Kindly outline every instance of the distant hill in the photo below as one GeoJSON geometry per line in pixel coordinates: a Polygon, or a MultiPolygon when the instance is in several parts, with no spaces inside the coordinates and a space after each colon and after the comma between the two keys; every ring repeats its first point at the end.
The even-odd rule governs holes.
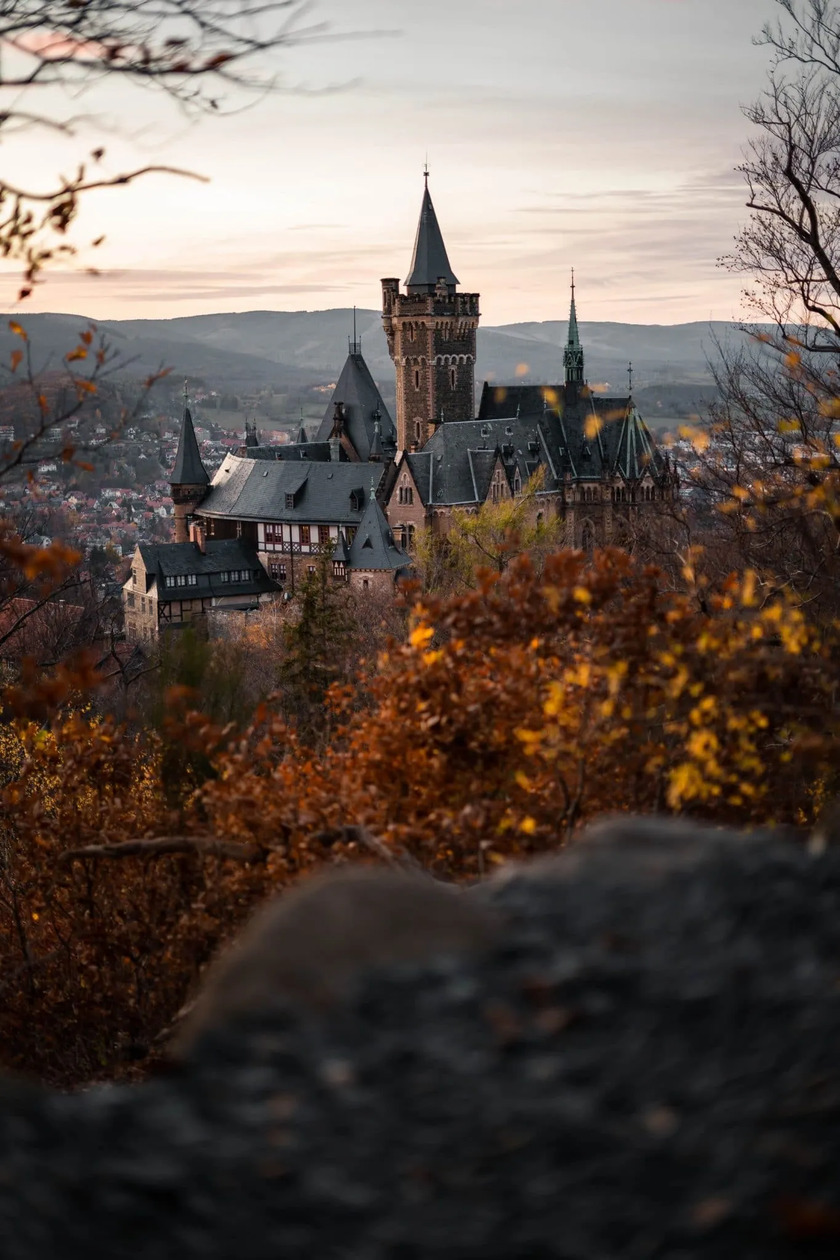
{"type": "MultiPolygon", "coordinates": [[[[201,378],[210,387],[232,392],[250,392],[271,386],[284,395],[326,385],[338,378],[353,327],[353,311],[346,308],[311,312],[260,311],[151,320],[103,321],[97,324],[119,356],[125,373],[138,378],[168,366],[175,377],[201,378]]],[[[581,325],[589,379],[620,393],[626,390],[628,361],[633,361],[637,396],[662,411],[686,414],[710,395],[711,381],[707,363],[717,340],[739,340],[742,335],[729,324],[700,322],[669,326],[590,322],[581,325]]],[[[562,378],[562,346],[568,329],[564,320],[479,328],[477,380],[557,381],[562,378]]],[[[35,368],[57,367],[88,321],[82,315],[34,314],[20,317],[29,334],[35,368]]],[[[378,310],[357,310],[356,325],[366,359],[388,402],[394,399],[393,372],[378,310]]],[[[21,341],[5,326],[0,329],[0,360],[7,359],[21,341]]]]}

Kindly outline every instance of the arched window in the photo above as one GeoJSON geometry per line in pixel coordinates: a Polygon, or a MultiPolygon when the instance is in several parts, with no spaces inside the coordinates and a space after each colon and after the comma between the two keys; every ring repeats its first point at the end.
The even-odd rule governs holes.
{"type": "Polygon", "coordinates": [[[410,523],[407,527],[407,541],[406,545],[408,550],[413,550],[415,535],[415,526],[410,523]]]}
{"type": "Polygon", "coordinates": [[[415,368],[414,375],[414,385],[415,389],[420,389],[420,370],[415,368]]]}
{"type": "Polygon", "coordinates": [[[592,522],[587,520],[583,522],[581,533],[581,547],[587,554],[591,554],[594,549],[595,537],[594,528],[592,522]]]}
{"type": "Polygon", "coordinates": [[[422,428],[421,421],[417,420],[415,423],[415,440],[416,444],[420,445],[422,438],[422,428]]]}
{"type": "Polygon", "coordinates": [[[454,367],[450,367],[450,385],[452,388],[456,388],[457,378],[457,369],[454,367]]]}

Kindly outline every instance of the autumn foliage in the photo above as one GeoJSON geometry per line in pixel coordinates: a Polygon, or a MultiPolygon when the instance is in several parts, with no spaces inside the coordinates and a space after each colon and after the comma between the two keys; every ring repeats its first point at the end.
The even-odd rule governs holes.
{"type": "Polygon", "coordinates": [[[734,578],[702,608],[694,596],[667,590],[659,574],[618,551],[597,552],[592,560],[568,550],[546,559],[539,574],[523,556],[501,573],[484,573],[476,590],[443,599],[425,598],[414,607],[406,641],[392,642],[376,664],[328,693],[327,737],[313,743],[310,726],[269,704],[244,731],[220,727],[189,707],[190,694],[173,694],[164,732],[133,734],[76,706],[50,727],[19,717],[2,729],[4,778],[0,799],[0,939],[3,959],[2,1044],[5,1063],[64,1083],[125,1073],[153,1055],[213,950],[236,931],[255,903],[289,881],[327,862],[382,861],[420,866],[445,879],[471,879],[512,858],[567,844],[582,823],[607,810],[660,810],[749,825],[773,822],[805,828],[835,788],[837,647],[833,631],[820,633],[781,598],[758,604],[754,577],[734,578]],[[172,785],[166,749],[179,747],[184,778],[172,785]]]}

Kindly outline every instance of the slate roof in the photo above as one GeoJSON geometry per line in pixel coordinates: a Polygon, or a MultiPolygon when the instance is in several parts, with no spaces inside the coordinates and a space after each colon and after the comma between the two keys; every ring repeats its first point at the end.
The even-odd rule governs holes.
{"type": "Polygon", "coordinates": [[[535,386],[527,385],[496,386],[485,383],[479,407],[479,420],[493,422],[518,413],[520,420],[539,420],[546,429],[557,433],[553,453],[557,475],[563,480],[568,474],[574,480],[589,480],[619,476],[629,481],[639,480],[648,470],[655,479],[666,476],[665,460],[630,396],[611,398],[583,390],[570,402],[564,385],[535,386]],[[587,420],[593,416],[597,419],[599,431],[594,438],[587,437],[587,420]]]}
{"type": "MultiPolygon", "coordinates": [[[[140,543],[137,548],[147,572],[156,583],[159,600],[168,601],[226,596],[253,597],[276,590],[276,586],[262,566],[252,545],[241,539],[219,540],[208,539],[203,554],[195,543],[140,543]],[[196,575],[197,584],[184,587],[170,586],[165,583],[165,577],[196,575]],[[245,570],[250,575],[246,581],[222,581],[220,574],[245,570]]],[[[129,581],[125,589],[134,590],[129,581]]]]}
{"type": "Polygon", "coordinates": [[[354,569],[397,572],[410,566],[410,557],[396,543],[388,522],[375,498],[370,498],[356,533],[349,547],[349,565],[354,569]]]}
{"type": "Polygon", "coordinates": [[[208,485],[210,478],[202,462],[189,407],[185,407],[181,427],[175,463],[170,478],[170,485],[208,485]]]}
{"type": "Polygon", "coordinates": [[[257,460],[231,453],[226,456],[197,512],[201,516],[272,522],[331,523],[341,525],[358,525],[368,502],[371,484],[378,489],[385,474],[385,465],[344,462],[275,461],[257,460]],[[287,495],[294,495],[294,504],[287,506],[287,495]],[[358,506],[353,506],[350,495],[355,493],[358,506]]]}
{"type": "Polygon", "coordinates": [[[349,353],[315,438],[315,443],[328,442],[333,428],[336,403],[342,403],[344,408],[344,430],[362,462],[368,461],[374,438],[375,417],[378,413],[380,424],[380,439],[383,446],[396,448],[396,428],[361,353],[354,349],[349,353]]]}
{"type": "MultiPolygon", "coordinates": [[[[328,441],[323,442],[289,443],[281,445],[270,445],[251,447],[244,450],[245,457],[257,460],[278,461],[282,460],[291,461],[312,460],[320,463],[331,460],[331,449],[328,441]]],[[[341,460],[348,459],[343,449],[338,453],[341,460]]]]}
{"type": "Polygon", "coordinates": [[[405,282],[409,294],[423,291],[432,293],[441,277],[447,285],[454,288],[460,283],[451,268],[442,235],[429,191],[427,178],[423,197],[409,276],[405,282]]]}
{"type": "Polygon", "coordinates": [[[542,463],[546,476],[544,492],[556,491],[559,487],[557,450],[561,447],[563,434],[562,425],[556,412],[534,416],[445,423],[438,427],[421,452],[404,455],[424,506],[450,506],[471,504],[485,500],[497,460],[501,460],[512,489],[517,470],[523,485],[542,463]]]}

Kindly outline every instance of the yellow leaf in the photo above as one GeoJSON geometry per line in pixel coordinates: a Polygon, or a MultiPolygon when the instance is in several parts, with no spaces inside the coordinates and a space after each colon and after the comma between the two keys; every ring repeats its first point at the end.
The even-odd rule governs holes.
{"type": "Polygon", "coordinates": [[[9,327],[12,332],[26,342],[28,339],[28,335],[21,325],[15,321],[11,320],[9,322],[9,327]]]}

